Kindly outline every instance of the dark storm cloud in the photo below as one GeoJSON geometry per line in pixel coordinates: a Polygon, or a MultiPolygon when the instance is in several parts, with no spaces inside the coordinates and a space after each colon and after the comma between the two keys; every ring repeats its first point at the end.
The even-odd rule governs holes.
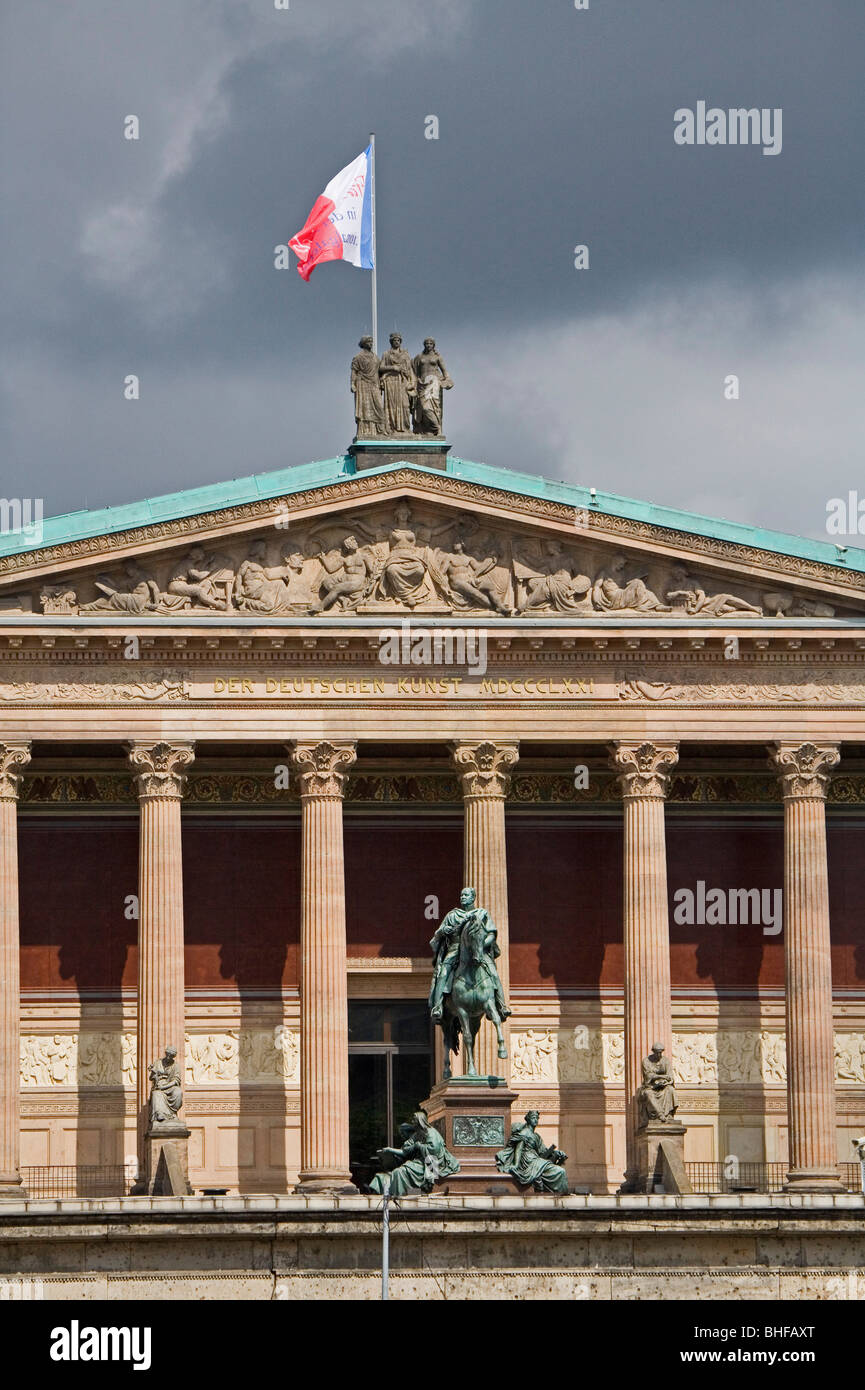
{"type": "Polygon", "coordinates": [[[292,0],[289,12],[275,12],[270,0],[36,3],[7,16],[3,92],[7,229],[6,492],[42,493],[48,512],[128,498],[341,452],[351,432],[345,367],[368,314],[369,276],[343,266],[319,268],[309,285],[273,267],[273,247],[297,230],[322,186],[377,130],[381,331],[399,325],[409,345],[434,332],[459,386],[448,400],[450,436],[465,456],[819,534],[826,490],[857,485],[854,434],[861,436],[862,278],[861,76],[865,16],[859,3],[595,0],[581,13],[567,0],[292,0]],[[711,106],[783,108],[783,152],[767,159],[758,148],[680,148],[673,143],[673,112],[705,99],[711,106]],[[141,116],[142,140],[124,142],[120,122],[129,111],[141,116]],[[742,400],[723,402],[725,373],[742,374],[742,400]],[[121,400],[125,373],[141,374],[142,400],[121,400]],[[589,244],[591,270],[573,270],[574,244],[589,244]],[[424,140],[424,116],[439,116],[440,140],[424,140]]]}

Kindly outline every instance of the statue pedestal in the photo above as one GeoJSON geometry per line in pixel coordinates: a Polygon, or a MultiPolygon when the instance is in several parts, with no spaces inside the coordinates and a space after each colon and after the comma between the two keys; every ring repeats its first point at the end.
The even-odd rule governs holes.
{"type": "Polygon", "coordinates": [[[446,472],[448,453],[451,445],[442,437],[407,435],[388,439],[356,439],[349,447],[348,453],[354,460],[358,471],[399,463],[412,463],[446,472]]]}
{"type": "Polygon", "coordinates": [[[684,1164],[684,1137],[687,1127],[677,1122],[665,1122],[655,1120],[647,1122],[636,1131],[637,1174],[634,1182],[620,1190],[650,1194],[654,1192],[656,1182],[662,1184],[666,1193],[690,1193],[692,1189],[686,1175],[684,1164]]]}
{"type": "Polygon", "coordinates": [[[431,1123],[437,1127],[444,1138],[446,1147],[460,1164],[460,1172],[441,1180],[434,1190],[451,1195],[487,1194],[499,1196],[523,1191],[510,1175],[500,1173],[495,1166],[495,1153],[507,1145],[511,1128],[511,1108],[517,1094],[510,1091],[504,1078],[483,1076],[478,1078],[458,1077],[436,1085],[424,1107],[431,1123]]]}
{"type": "Polygon", "coordinates": [[[148,1129],[144,1137],[144,1171],[132,1189],[132,1195],[182,1196],[193,1194],[188,1179],[188,1140],[191,1132],[181,1122],[166,1122],[155,1128],[148,1129]]]}

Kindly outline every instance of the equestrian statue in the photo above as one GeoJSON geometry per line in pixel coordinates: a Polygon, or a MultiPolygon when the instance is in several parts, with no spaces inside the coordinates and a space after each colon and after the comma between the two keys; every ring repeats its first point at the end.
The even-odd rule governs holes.
{"type": "Polygon", "coordinates": [[[430,942],[434,960],[433,979],[429,999],[431,1017],[442,1029],[444,1048],[444,1080],[451,1079],[451,1053],[458,1053],[461,1036],[465,1050],[466,1076],[478,1076],[474,1058],[474,1046],[482,1019],[487,1018],[496,1028],[499,1059],[508,1057],[501,1025],[511,1012],[505,1000],[503,989],[495,961],[501,955],[496,928],[488,911],[476,905],[476,891],[468,886],[461,891],[460,906],[447,913],[430,942]]]}

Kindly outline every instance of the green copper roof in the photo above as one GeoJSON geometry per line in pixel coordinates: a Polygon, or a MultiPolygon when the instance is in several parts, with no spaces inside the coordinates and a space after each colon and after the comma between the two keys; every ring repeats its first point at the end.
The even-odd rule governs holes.
{"type": "MultiPolygon", "coordinates": [[[[239,505],[261,499],[287,496],[339,481],[356,473],[352,457],[343,456],[150,498],[140,502],[94,510],[85,510],[44,519],[39,539],[25,530],[0,535],[0,555],[13,554],[239,505]]],[[[804,558],[865,574],[865,549],[850,547],[842,555],[832,542],[808,539],[635,500],[598,490],[592,499],[590,489],[449,456],[447,474],[521,496],[549,499],[576,508],[605,513],[682,532],[754,547],[788,556],[804,558]]],[[[411,462],[402,462],[364,470],[366,476],[408,468],[421,474],[433,471],[411,462]]]]}

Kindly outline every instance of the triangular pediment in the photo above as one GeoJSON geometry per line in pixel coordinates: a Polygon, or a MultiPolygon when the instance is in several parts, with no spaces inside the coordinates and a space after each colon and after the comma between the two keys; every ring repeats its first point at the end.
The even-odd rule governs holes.
{"type": "Polygon", "coordinates": [[[808,553],[809,543],[799,542],[788,554],[745,540],[683,528],[605,507],[602,497],[581,505],[583,490],[563,487],[524,489],[488,468],[487,480],[399,465],[363,474],[337,476],[328,482],[111,530],[103,522],[66,539],[55,529],[46,543],[0,556],[0,614],[149,618],[189,614],[281,618],[392,614],[461,615],[492,620],[521,617],[757,620],[761,618],[860,619],[865,612],[865,574],[808,553]]]}

